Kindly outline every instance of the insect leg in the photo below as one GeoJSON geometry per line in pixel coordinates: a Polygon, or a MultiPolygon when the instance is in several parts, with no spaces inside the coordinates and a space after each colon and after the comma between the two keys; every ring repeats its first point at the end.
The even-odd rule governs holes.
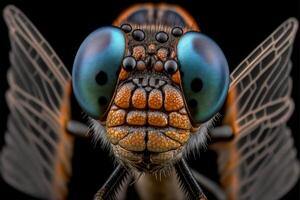
{"type": "Polygon", "coordinates": [[[88,137],[88,133],[89,129],[88,126],[78,121],[72,120],[67,123],[67,131],[71,134],[78,137],[88,137]]]}
{"type": "Polygon", "coordinates": [[[234,135],[233,136],[232,128],[228,126],[224,125],[222,126],[220,126],[213,129],[209,132],[210,137],[213,142],[222,141],[227,141],[232,139],[234,135]]]}
{"type": "Polygon", "coordinates": [[[198,183],[205,188],[217,198],[215,199],[221,200],[225,200],[226,198],[226,196],[224,192],[217,183],[212,180],[201,174],[197,171],[193,169],[191,169],[191,171],[198,183]]]}
{"type": "Polygon", "coordinates": [[[131,175],[129,171],[124,167],[120,164],[119,164],[113,172],[108,179],[104,184],[97,192],[94,197],[94,200],[115,199],[119,191],[125,183],[128,178],[130,178],[131,175]]]}
{"type": "Polygon", "coordinates": [[[181,182],[183,188],[187,193],[187,194],[190,198],[191,199],[203,200],[207,200],[207,198],[191,172],[185,160],[183,159],[182,159],[174,165],[179,179],[181,182]]]}

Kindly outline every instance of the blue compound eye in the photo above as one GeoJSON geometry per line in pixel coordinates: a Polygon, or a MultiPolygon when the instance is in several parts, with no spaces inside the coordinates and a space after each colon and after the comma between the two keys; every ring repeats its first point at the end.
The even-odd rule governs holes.
{"type": "Polygon", "coordinates": [[[226,98],[228,90],[229,80],[229,71],[226,59],[222,51],[214,41],[208,37],[198,32],[188,32],[181,37],[178,43],[177,48],[178,60],[180,64],[180,70],[182,74],[182,82],[184,93],[189,109],[192,118],[195,123],[201,123],[207,121],[217,113],[222,106],[226,98]]]}
{"type": "Polygon", "coordinates": [[[125,50],[125,35],[120,29],[112,27],[104,27],[95,31],[88,36],[81,45],[77,53],[73,67],[72,78],[74,93],[77,100],[86,113],[95,118],[101,118],[106,111],[113,95],[117,80],[117,76],[125,50]]]}

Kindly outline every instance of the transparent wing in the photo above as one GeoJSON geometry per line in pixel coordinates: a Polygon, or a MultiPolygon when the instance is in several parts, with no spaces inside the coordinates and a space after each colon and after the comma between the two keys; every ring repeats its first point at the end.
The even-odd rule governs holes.
{"type": "Polygon", "coordinates": [[[67,193],[67,182],[71,172],[71,159],[73,147],[73,138],[66,131],[65,127],[69,117],[70,82],[71,78],[66,68],[46,41],[32,24],[20,10],[12,6],[7,6],[4,12],[4,17],[8,26],[11,45],[10,59],[11,65],[8,72],[8,80],[10,88],[6,94],[7,103],[11,112],[9,116],[5,138],[6,143],[1,154],[0,164],[2,176],[7,183],[21,191],[36,197],[44,199],[63,199],[67,193]]]}
{"type": "Polygon", "coordinates": [[[295,19],[290,19],[285,22],[247,57],[237,68],[231,75],[231,83],[226,108],[225,118],[224,122],[232,128],[234,135],[234,140],[217,144],[218,160],[219,171],[221,180],[229,199],[278,199],[288,191],[297,181],[299,174],[299,166],[296,157],[296,150],[293,145],[293,140],[289,129],[287,128],[286,123],[295,107],[290,96],[292,87],[292,81],[289,75],[292,66],[290,60],[294,38],[296,33],[298,24],[295,19]]]}

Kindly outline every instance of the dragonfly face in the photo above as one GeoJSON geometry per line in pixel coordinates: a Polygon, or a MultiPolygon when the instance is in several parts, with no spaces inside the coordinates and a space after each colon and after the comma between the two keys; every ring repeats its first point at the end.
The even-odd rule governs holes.
{"type": "Polygon", "coordinates": [[[225,57],[219,47],[211,39],[199,32],[195,21],[178,6],[145,4],[132,7],[123,13],[114,23],[115,27],[103,27],[90,34],[83,42],[77,54],[74,65],[72,78],[63,64],[50,46],[24,14],[14,6],[5,7],[4,17],[9,29],[9,34],[12,48],[10,55],[11,66],[7,75],[10,88],[6,94],[8,106],[11,111],[7,126],[6,143],[0,155],[1,176],[8,184],[26,193],[42,199],[65,199],[71,172],[71,161],[74,139],[71,133],[76,135],[86,132],[86,126],[72,119],[70,100],[70,83],[72,79],[74,93],[83,110],[92,117],[94,137],[102,139],[110,148],[119,162],[110,177],[95,195],[95,200],[115,198],[124,191],[132,178],[137,178],[135,169],[144,172],[135,183],[135,188],[141,199],[207,199],[200,186],[198,181],[219,199],[280,199],[297,181],[300,171],[290,130],[286,124],[295,106],[291,97],[292,86],[290,57],[298,26],[297,19],[290,18],[279,27],[244,60],[230,75],[230,88],[228,92],[228,67],[225,57]],[[213,148],[218,156],[219,181],[224,188],[223,190],[204,176],[194,176],[183,156],[186,150],[195,152],[193,148],[203,144],[203,128],[223,104],[227,91],[228,96],[222,125],[209,133],[215,139],[213,148]],[[161,175],[165,175],[161,181],[156,179],[161,175]]]}
{"type": "MultiPolygon", "coordinates": [[[[184,146],[188,140],[192,127],[180,85],[181,81],[176,56],[176,49],[175,42],[179,35],[175,36],[171,34],[171,29],[165,32],[153,29],[151,26],[146,26],[142,30],[137,27],[133,26],[131,33],[127,34],[128,46],[122,63],[123,67],[119,76],[120,84],[118,84],[115,95],[106,120],[106,128],[108,137],[113,146],[114,153],[122,160],[131,164],[139,169],[153,170],[164,167],[180,157],[184,146]]],[[[127,27],[131,25],[123,25],[123,29],[127,27]]],[[[178,34],[183,33],[180,28],[178,34]]]]}
{"type": "Polygon", "coordinates": [[[188,32],[189,30],[178,27],[147,25],[123,24],[120,28],[108,27],[99,29],[86,38],[77,54],[73,70],[73,84],[75,95],[83,109],[105,127],[105,138],[109,141],[116,157],[126,164],[142,171],[156,171],[169,166],[182,156],[186,144],[197,129],[206,121],[213,117],[222,105],[226,97],[229,80],[228,66],[224,55],[217,45],[209,38],[198,32],[188,32]]]}

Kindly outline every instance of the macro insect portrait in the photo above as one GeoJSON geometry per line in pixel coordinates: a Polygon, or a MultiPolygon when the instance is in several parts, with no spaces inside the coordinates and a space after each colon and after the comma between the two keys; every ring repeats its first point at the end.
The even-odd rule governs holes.
{"type": "MultiPolygon", "coordinates": [[[[298,18],[291,13],[266,24],[271,27],[264,29],[256,23],[251,24],[251,30],[255,29],[259,39],[244,50],[246,45],[242,41],[252,37],[249,33],[242,39],[237,38],[239,28],[232,30],[226,29],[237,17],[221,19],[225,9],[220,10],[217,21],[223,22],[220,29],[213,29],[213,23],[209,26],[205,16],[211,16],[212,4],[207,4],[208,11],[194,9],[196,4],[182,3],[141,3],[113,1],[99,7],[82,1],[78,8],[57,3],[46,4],[31,2],[45,8],[30,7],[28,2],[11,2],[2,6],[3,18],[7,28],[0,38],[7,41],[7,52],[1,54],[2,77],[7,77],[7,83],[1,77],[1,84],[7,84],[2,93],[5,118],[1,118],[3,142],[0,154],[0,167],[2,195],[3,199],[44,199],[48,200],[81,199],[104,200],[108,199],[175,200],[190,199],[194,200],[299,199],[299,141],[299,113],[297,91],[299,87],[299,43],[295,42],[298,28],[298,18]],[[57,39],[47,39],[52,33],[64,39],[52,48],[50,44],[57,39]],[[33,19],[50,14],[49,21],[42,22],[45,18],[33,19]],[[293,59],[293,48],[298,54],[298,59],[293,59]],[[41,13],[33,15],[28,10],[41,13]],[[233,36],[222,35],[222,31],[233,36]],[[55,31],[49,31],[61,24],[55,31]]],[[[244,33],[246,21],[240,24],[244,33]]],[[[256,11],[245,11],[244,16],[256,11]]],[[[248,17],[247,23],[256,19],[248,17]]],[[[273,6],[274,11],[280,7],[273,6]]],[[[231,5],[224,4],[226,9],[231,5]]]]}

